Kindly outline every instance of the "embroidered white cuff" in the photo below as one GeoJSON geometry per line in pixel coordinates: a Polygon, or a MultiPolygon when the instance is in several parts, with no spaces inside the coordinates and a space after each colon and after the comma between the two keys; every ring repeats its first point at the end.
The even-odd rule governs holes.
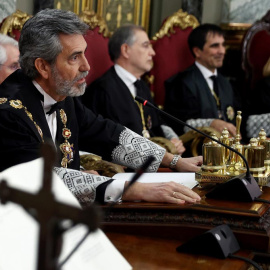
{"type": "MultiPolygon", "coordinates": [[[[205,119],[197,118],[199,119],[190,119],[186,121],[187,124],[195,128],[202,127],[209,127],[214,119],[209,118],[205,119]]],[[[185,126],[184,129],[184,131],[185,133],[191,130],[191,129],[185,126]]]]}

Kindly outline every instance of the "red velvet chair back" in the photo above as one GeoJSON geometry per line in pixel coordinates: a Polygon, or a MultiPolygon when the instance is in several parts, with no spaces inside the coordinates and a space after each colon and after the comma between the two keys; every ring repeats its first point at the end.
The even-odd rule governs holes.
{"type": "Polygon", "coordinates": [[[92,11],[84,11],[80,17],[83,21],[89,25],[90,29],[85,37],[88,46],[85,54],[88,61],[91,69],[90,68],[89,74],[86,79],[87,85],[91,83],[96,79],[104,74],[113,64],[110,58],[108,51],[108,43],[110,34],[107,26],[104,19],[98,15],[97,15],[92,11]]]}
{"type": "Polygon", "coordinates": [[[164,81],[179,72],[185,70],[189,66],[194,63],[194,58],[189,49],[187,41],[189,35],[192,30],[200,24],[195,17],[180,9],[180,10],[169,17],[164,21],[160,30],[153,38],[152,44],[156,54],[153,59],[154,63],[152,70],[148,73],[151,90],[154,95],[155,103],[160,106],[163,106],[165,97],[165,92],[164,81]]]}
{"type": "Polygon", "coordinates": [[[260,20],[254,23],[251,27],[247,32],[243,40],[242,53],[242,68],[245,70],[247,82],[252,90],[253,87],[258,80],[262,79],[263,73],[262,75],[263,68],[270,56],[270,11],[268,11],[266,15],[260,20]]]}

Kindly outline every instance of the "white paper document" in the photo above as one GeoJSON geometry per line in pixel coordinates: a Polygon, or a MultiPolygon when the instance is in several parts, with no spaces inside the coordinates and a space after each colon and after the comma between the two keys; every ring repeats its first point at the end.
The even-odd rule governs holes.
{"type": "MultiPolygon", "coordinates": [[[[138,182],[153,183],[168,182],[173,181],[188,187],[191,188],[195,187],[198,183],[195,179],[195,173],[183,173],[171,172],[167,173],[164,172],[160,173],[146,173],[142,174],[140,178],[139,177],[138,182]]],[[[115,175],[114,174],[113,179],[124,181],[130,181],[132,177],[133,177],[135,173],[119,173],[115,175]]]]}
{"type": "MultiPolygon", "coordinates": [[[[0,204],[0,270],[37,270],[37,263],[39,228],[39,225],[20,205],[9,202],[5,205],[0,204]]],[[[91,233],[70,259],[61,269],[66,270],[88,270],[92,269],[101,270],[113,269],[128,270],[133,268],[129,264],[108,239],[101,230],[97,230],[95,233],[91,233]]],[[[6,170],[0,174],[0,182],[6,180],[9,187],[19,189],[26,192],[36,194],[42,186],[43,168],[43,160],[42,158],[33,161],[15,166],[6,170]]],[[[78,225],[64,233],[62,250],[60,256],[60,263],[66,256],[81,239],[86,231],[86,225],[78,225]]],[[[57,201],[79,208],[81,208],[77,200],[65,186],[61,179],[53,172],[52,186],[53,192],[57,201]]]]}

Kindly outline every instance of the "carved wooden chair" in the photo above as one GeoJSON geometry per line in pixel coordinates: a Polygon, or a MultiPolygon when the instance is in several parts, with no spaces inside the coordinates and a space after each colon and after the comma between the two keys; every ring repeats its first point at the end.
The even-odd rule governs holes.
{"type": "Polygon", "coordinates": [[[153,59],[154,64],[152,70],[147,74],[147,78],[150,83],[151,90],[154,96],[154,100],[156,104],[162,107],[164,103],[165,95],[164,81],[179,72],[184,70],[194,62],[194,58],[189,49],[187,41],[189,35],[192,30],[200,24],[194,16],[184,12],[180,9],[164,21],[159,31],[152,39],[152,44],[156,54],[153,59]]]}
{"type": "Polygon", "coordinates": [[[11,15],[4,19],[0,25],[0,33],[7,35],[12,37],[18,41],[20,36],[20,32],[24,24],[31,16],[19,10],[17,10],[17,11],[11,14],[11,15]]]}
{"type": "Polygon", "coordinates": [[[251,92],[257,81],[263,78],[263,68],[268,60],[270,56],[270,11],[268,11],[264,17],[260,20],[256,21],[247,32],[243,39],[242,48],[242,67],[246,74],[246,83],[250,88],[251,92]]]}

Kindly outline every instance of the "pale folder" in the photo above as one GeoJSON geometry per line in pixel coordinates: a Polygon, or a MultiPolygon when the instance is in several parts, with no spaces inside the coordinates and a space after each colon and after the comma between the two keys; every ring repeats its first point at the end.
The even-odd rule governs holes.
{"type": "MultiPolygon", "coordinates": [[[[37,270],[37,255],[39,227],[37,222],[19,205],[12,203],[8,203],[5,205],[0,204],[0,270],[37,270]]],[[[69,260],[61,269],[66,270],[86,270],[90,269],[103,270],[113,269],[126,270],[133,269],[130,265],[112,244],[101,230],[97,230],[96,232],[91,234],[69,260]]],[[[0,181],[7,180],[9,186],[26,192],[35,193],[41,188],[42,182],[43,160],[41,158],[33,161],[15,166],[6,170],[0,174],[0,181]]],[[[61,262],[86,232],[86,227],[83,225],[79,225],[68,231],[64,234],[62,250],[59,261],[61,262]]],[[[61,179],[55,174],[53,174],[53,191],[58,202],[74,206],[79,208],[80,206],[78,202],[75,198],[65,186],[61,179]]]]}
{"type": "MultiPolygon", "coordinates": [[[[167,173],[164,172],[160,173],[146,173],[142,174],[140,178],[139,177],[138,182],[151,183],[157,183],[174,181],[175,182],[191,188],[195,187],[198,183],[195,179],[195,173],[187,173],[169,172],[167,173]]],[[[115,175],[111,178],[118,180],[119,181],[127,181],[131,180],[134,175],[134,173],[119,173],[115,175]]]]}

